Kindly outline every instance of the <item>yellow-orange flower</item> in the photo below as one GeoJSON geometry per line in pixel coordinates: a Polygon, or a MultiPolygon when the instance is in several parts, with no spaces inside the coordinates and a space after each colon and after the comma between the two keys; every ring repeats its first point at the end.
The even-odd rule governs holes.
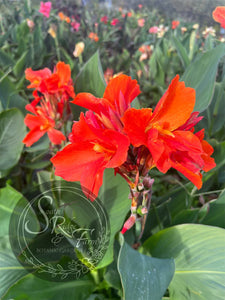
{"type": "Polygon", "coordinates": [[[71,21],[69,17],[65,15],[64,14],[63,12],[59,12],[58,15],[60,19],[60,20],[65,21],[68,23],[72,22],[71,21]]]}
{"type": "Polygon", "coordinates": [[[92,40],[96,42],[100,41],[99,40],[99,38],[97,34],[93,32],[91,32],[88,37],[92,40]]]}
{"type": "Polygon", "coordinates": [[[76,44],[75,47],[74,51],[73,53],[74,57],[79,57],[82,53],[84,50],[85,46],[84,42],[80,42],[76,44]]]}
{"type": "Polygon", "coordinates": [[[49,29],[48,32],[55,40],[56,37],[56,31],[57,29],[55,25],[53,24],[52,24],[49,29]]]}

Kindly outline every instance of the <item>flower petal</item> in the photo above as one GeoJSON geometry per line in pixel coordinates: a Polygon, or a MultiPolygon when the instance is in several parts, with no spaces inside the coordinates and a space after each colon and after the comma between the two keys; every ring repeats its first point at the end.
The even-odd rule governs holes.
{"type": "Polygon", "coordinates": [[[213,12],[212,14],[213,18],[215,21],[220,23],[221,25],[221,27],[225,28],[225,6],[218,6],[213,12]]]}
{"type": "Polygon", "coordinates": [[[30,88],[37,88],[43,79],[47,78],[51,76],[51,72],[50,69],[46,68],[45,68],[41,70],[34,71],[30,68],[29,68],[25,70],[25,78],[31,82],[31,84],[27,87],[30,88]]]}
{"type": "Polygon", "coordinates": [[[79,93],[71,103],[73,103],[82,107],[89,109],[98,114],[101,114],[102,111],[107,111],[108,109],[108,107],[112,107],[111,103],[106,99],[102,98],[98,98],[89,93],[79,93]]]}
{"type": "Polygon", "coordinates": [[[146,145],[147,147],[147,139],[148,137],[146,133],[146,129],[150,121],[152,115],[152,111],[150,108],[146,108],[140,109],[131,108],[126,111],[122,119],[122,121],[124,124],[124,131],[128,136],[129,137],[131,142],[135,147],[139,147],[141,145],[146,145]]]}
{"type": "Polygon", "coordinates": [[[127,105],[127,106],[140,94],[140,90],[139,85],[138,85],[136,80],[132,80],[131,77],[127,76],[128,75],[121,74],[111,79],[105,90],[103,97],[104,98],[105,98],[115,107],[116,102],[119,101],[120,97],[120,93],[122,93],[127,105]]]}
{"type": "Polygon", "coordinates": [[[45,119],[40,116],[36,116],[29,114],[27,114],[24,120],[25,125],[30,129],[32,129],[38,127],[40,128],[40,126],[46,124],[45,119]]]}
{"type": "Polygon", "coordinates": [[[47,132],[49,138],[52,143],[55,144],[59,145],[63,142],[62,141],[66,140],[66,138],[61,131],[57,130],[53,128],[50,128],[47,132]]]}
{"type": "Polygon", "coordinates": [[[193,88],[185,87],[184,82],[179,82],[179,75],[177,75],[172,81],[169,87],[161,99],[158,103],[153,113],[151,123],[154,124],[158,124],[163,125],[164,123],[164,127],[168,130],[172,131],[183,125],[189,118],[193,110],[195,103],[195,91],[193,88]]]}
{"type": "Polygon", "coordinates": [[[22,142],[28,147],[29,147],[40,139],[40,138],[47,132],[43,130],[41,131],[39,127],[35,127],[37,128],[34,128],[29,132],[28,133],[25,137],[22,142]]]}

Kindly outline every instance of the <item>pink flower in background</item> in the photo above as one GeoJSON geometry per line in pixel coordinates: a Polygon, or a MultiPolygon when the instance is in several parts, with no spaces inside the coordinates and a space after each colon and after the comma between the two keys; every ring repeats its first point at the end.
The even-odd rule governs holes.
{"type": "Polygon", "coordinates": [[[74,20],[75,21],[71,22],[71,25],[73,29],[77,32],[78,32],[80,27],[80,23],[74,20]]]}
{"type": "Polygon", "coordinates": [[[154,27],[150,27],[149,32],[149,33],[156,34],[158,33],[159,28],[156,26],[152,26],[154,27]]]}
{"type": "Polygon", "coordinates": [[[138,26],[140,27],[144,27],[145,23],[145,19],[141,18],[139,19],[138,20],[138,26]]]}
{"type": "Polygon", "coordinates": [[[119,22],[120,21],[116,18],[114,18],[113,20],[112,18],[111,24],[112,26],[116,26],[119,22]]]}
{"type": "Polygon", "coordinates": [[[139,4],[138,7],[140,9],[144,6],[141,4],[139,4]]]}
{"type": "Polygon", "coordinates": [[[132,16],[132,12],[128,12],[127,15],[127,17],[131,17],[132,16]]]}
{"type": "Polygon", "coordinates": [[[105,24],[107,24],[108,20],[108,17],[106,16],[102,16],[104,17],[101,17],[100,21],[104,23],[105,24]]]}
{"type": "Polygon", "coordinates": [[[42,2],[41,0],[39,12],[42,13],[45,17],[49,18],[52,4],[51,2],[42,2]]]}

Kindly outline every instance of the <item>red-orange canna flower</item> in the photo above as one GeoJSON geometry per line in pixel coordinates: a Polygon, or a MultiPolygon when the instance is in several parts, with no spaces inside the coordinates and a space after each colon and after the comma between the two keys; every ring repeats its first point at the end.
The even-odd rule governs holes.
{"type": "Polygon", "coordinates": [[[121,131],[123,127],[121,119],[127,109],[130,108],[130,103],[139,95],[140,91],[139,86],[136,80],[132,80],[129,76],[122,74],[111,79],[104,92],[103,98],[97,98],[89,93],[82,93],[78,94],[72,103],[83,107],[91,110],[95,112],[96,120],[101,123],[101,127],[121,131]]]}
{"type": "Polygon", "coordinates": [[[130,143],[128,137],[114,130],[108,129],[103,129],[99,126],[96,127],[93,123],[94,115],[91,111],[87,111],[86,116],[82,113],[78,122],[74,123],[70,137],[69,137],[71,144],[67,145],[64,149],[56,154],[51,160],[55,168],[55,174],[69,181],[80,181],[81,185],[93,193],[92,194],[97,195],[100,187],[101,187],[103,179],[103,173],[106,168],[115,168],[123,164],[127,157],[127,153],[130,143]]]}
{"type": "Polygon", "coordinates": [[[42,70],[34,71],[30,68],[26,69],[25,74],[26,79],[32,83],[27,88],[36,88],[39,92],[44,94],[47,93],[50,95],[58,93],[60,97],[67,99],[76,97],[75,96],[72,79],[71,78],[71,73],[70,66],[62,62],[58,62],[56,66],[55,70],[52,74],[51,69],[45,68],[42,70]]]}
{"type": "Polygon", "coordinates": [[[38,141],[45,133],[47,133],[50,141],[54,144],[61,144],[62,141],[66,139],[65,137],[61,131],[55,129],[55,122],[51,117],[46,114],[45,110],[41,107],[33,107],[32,112],[35,115],[27,114],[24,120],[25,124],[30,130],[29,132],[24,139],[23,142],[27,147],[29,147],[34,143],[38,141]]]}
{"type": "Polygon", "coordinates": [[[150,108],[146,108],[138,110],[133,108],[126,111],[122,120],[124,124],[124,132],[128,135],[133,146],[138,147],[143,145],[147,147],[152,156],[152,160],[149,160],[149,168],[156,166],[161,172],[165,173],[171,168],[178,170],[193,183],[195,184],[198,189],[202,187],[202,179],[201,170],[207,171],[215,167],[215,162],[210,156],[213,152],[213,148],[203,139],[204,135],[203,131],[193,134],[193,127],[202,118],[198,118],[196,113],[191,114],[195,104],[195,90],[191,88],[185,87],[184,82],[179,82],[178,74],[173,80],[165,93],[157,105],[153,113],[150,108]]]}
{"type": "Polygon", "coordinates": [[[220,23],[221,27],[225,28],[225,6],[218,6],[220,7],[216,7],[216,8],[213,12],[212,14],[213,18],[216,22],[220,23]]]}
{"type": "Polygon", "coordinates": [[[62,62],[58,62],[53,73],[47,68],[42,70],[34,71],[30,68],[25,71],[26,78],[32,83],[27,88],[35,88],[33,93],[34,99],[30,104],[26,105],[26,109],[34,115],[28,114],[25,118],[25,124],[29,127],[30,131],[24,139],[23,141],[26,145],[28,147],[34,143],[42,136],[47,133],[50,140],[53,144],[61,144],[62,141],[66,139],[64,135],[60,130],[62,129],[64,124],[71,116],[71,112],[68,99],[75,97],[71,75],[70,67],[62,62]]]}
{"type": "Polygon", "coordinates": [[[172,24],[172,29],[175,29],[179,26],[180,22],[181,21],[173,20],[171,24],[172,24]]]}
{"type": "Polygon", "coordinates": [[[73,103],[89,109],[85,116],[82,113],[79,121],[73,125],[72,133],[69,137],[71,144],[67,146],[61,151],[56,154],[51,160],[56,169],[55,173],[67,180],[72,181],[80,181],[83,186],[87,188],[96,195],[102,183],[103,173],[105,168],[116,168],[121,166],[127,159],[127,154],[130,143],[129,138],[122,133],[123,126],[121,119],[125,112],[130,106],[130,104],[140,92],[139,87],[136,81],[125,75],[119,75],[111,80],[107,86],[104,93],[103,98],[97,98],[89,93],[81,93],[77,95],[73,103]]]}

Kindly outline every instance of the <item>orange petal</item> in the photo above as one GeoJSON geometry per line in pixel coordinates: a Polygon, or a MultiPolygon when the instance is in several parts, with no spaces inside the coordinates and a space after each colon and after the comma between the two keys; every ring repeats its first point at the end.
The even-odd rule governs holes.
{"type": "Polygon", "coordinates": [[[161,99],[158,103],[153,113],[151,123],[155,123],[165,127],[165,129],[172,131],[181,126],[188,120],[193,110],[195,103],[195,91],[193,88],[185,87],[184,82],[179,82],[179,75],[177,75],[172,81],[167,90],[161,99]]]}
{"type": "Polygon", "coordinates": [[[35,127],[37,128],[34,128],[29,132],[28,133],[25,137],[22,142],[28,147],[29,147],[40,139],[40,138],[47,132],[43,130],[41,131],[39,127],[35,127]]]}
{"type": "Polygon", "coordinates": [[[39,116],[35,116],[30,114],[27,114],[24,120],[25,125],[30,129],[32,129],[36,127],[41,127],[39,126],[45,125],[46,121],[46,120],[39,116]]]}
{"type": "Polygon", "coordinates": [[[187,178],[199,189],[202,187],[202,174],[200,173],[195,173],[193,172],[189,169],[185,167],[181,164],[177,163],[172,163],[172,167],[181,173],[187,178]]]}
{"type": "Polygon", "coordinates": [[[106,98],[115,108],[115,104],[120,98],[120,94],[122,93],[126,102],[128,105],[140,94],[140,90],[139,85],[138,85],[136,80],[132,80],[131,77],[127,76],[128,75],[121,74],[111,79],[105,90],[103,97],[104,98],[106,98]]]}
{"type": "Polygon", "coordinates": [[[42,80],[51,76],[51,72],[50,69],[46,68],[45,68],[41,70],[34,71],[30,68],[29,68],[25,70],[25,78],[31,82],[31,84],[27,87],[30,88],[34,88],[38,87],[40,83],[42,80]]]}
{"type": "Polygon", "coordinates": [[[101,174],[103,174],[104,166],[104,154],[96,153],[93,149],[93,144],[86,142],[79,142],[81,143],[71,144],[67,146],[61,151],[58,152],[51,160],[55,168],[55,174],[59,176],[68,181],[80,181],[82,185],[88,189],[96,195],[100,186],[102,182],[101,174]]]}
{"type": "Polygon", "coordinates": [[[142,145],[146,145],[147,147],[147,138],[146,129],[150,121],[152,115],[152,111],[150,108],[146,108],[140,109],[131,108],[126,111],[122,119],[122,121],[124,124],[124,131],[129,137],[132,144],[136,147],[138,147],[142,145]]]}
{"type": "Polygon", "coordinates": [[[71,78],[71,72],[70,67],[69,65],[64,63],[65,62],[58,62],[56,66],[56,70],[57,70],[56,72],[58,75],[60,79],[61,84],[67,84],[71,78]]]}
{"type": "Polygon", "coordinates": [[[102,98],[98,98],[89,93],[79,93],[71,103],[78,105],[87,109],[89,109],[98,114],[101,114],[102,111],[107,110],[108,107],[112,107],[111,103],[106,99],[102,98]]]}
{"type": "Polygon", "coordinates": [[[63,142],[62,141],[66,140],[66,138],[61,131],[57,130],[53,128],[50,128],[47,132],[49,138],[52,143],[55,144],[59,145],[63,142]]]}
{"type": "Polygon", "coordinates": [[[213,12],[212,14],[213,18],[215,21],[220,23],[221,25],[221,27],[225,28],[225,6],[218,6],[213,12]]]}

